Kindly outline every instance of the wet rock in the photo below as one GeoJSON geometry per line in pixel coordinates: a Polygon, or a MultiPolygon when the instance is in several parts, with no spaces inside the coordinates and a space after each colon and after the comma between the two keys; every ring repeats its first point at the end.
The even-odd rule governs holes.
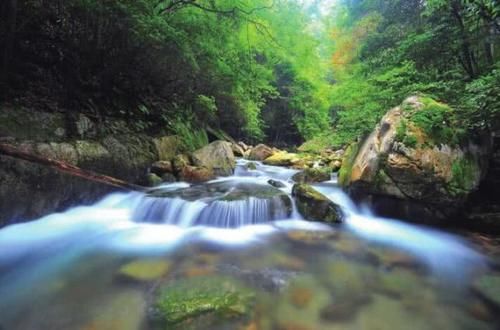
{"type": "Polygon", "coordinates": [[[141,282],[146,281],[152,281],[160,278],[166,275],[170,268],[170,264],[167,260],[147,259],[141,259],[126,264],[120,268],[117,274],[119,278],[123,278],[123,279],[141,282]]]}
{"type": "Polygon", "coordinates": [[[332,170],[328,166],[324,168],[308,168],[294,175],[291,179],[298,183],[316,183],[330,180],[332,170]]]}
{"type": "Polygon", "coordinates": [[[320,221],[334,223],[342,222],[344,217],[343,213],[340,207],[332,201],[309,185],[303,184],[295,184],[292,191],[292,194],[295,198],[297,208],[300,213],[305,219],[313,221],[320,221]]]}
{"type": "Polygon", "coordinates": [[[180,180],[192,183],[201,183],[215,179],[215,175],[212,170],[202,167],[186,166],[179,172],[178,176],[180,180]]]}
{"type": "Polygon", "coordinates": [[[162,328],[185,328],[187,325],[202,319],[205,327],[213,326],[240,319],[243,319],[251,314],[254,297],[254,294],[239,283],[229,278],[213,276],[207,277],[196,277],[188,279],[181,279],[170,282],[160,288],[156,296],[157,297],[152,309],[151,307],[149,317],[152,322],[162,328]]]}
{"type": "Polygon", "coordinates": [[[487,298],[490,301],[500,306],[500,275],[483,275],[476,280],[473,284],[473,288],[483,296],[487,298]]]}
{"type": "Polygon", "coordinates": [[[217,175],[225,176],[232,175],[235,167],[235,158],[229,142],[221,141],[216,141],[192,153],[192,160],[194,165],[198,167],[204,167],[212,171],[217,175]]]}
{"type": "Polygon", "coordinates": [[[274,153],[273,149],[268,146],[263,144],[260,144],[252,148],[248,157],[251,161],[252,160],[262,161],[273,155],[274,153]]]}
{"type": "Polygon", "coordinates": [[[278,180],[275,180],[271,179],[267,181],[269,182],[268,183],[272,186],[276,188],[282,188],[287,186],[282,182],[278,180]]]}

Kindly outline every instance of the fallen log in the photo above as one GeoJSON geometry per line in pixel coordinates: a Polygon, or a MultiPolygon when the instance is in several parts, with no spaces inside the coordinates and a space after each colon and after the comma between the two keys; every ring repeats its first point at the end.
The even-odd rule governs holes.
{"type": "Polygon", "coordinates": [[[92,171],[83,169],[74,165],[57,160],[40,156],[21,150],[10,144],[0,143],[0,154],[42,165],[47,166],[60,172],[85,179],[97,183],[103,184],[117,188],[134,191],[148,191],[147,187],[134,184],[109,176],[100,174],[92,171]]]}

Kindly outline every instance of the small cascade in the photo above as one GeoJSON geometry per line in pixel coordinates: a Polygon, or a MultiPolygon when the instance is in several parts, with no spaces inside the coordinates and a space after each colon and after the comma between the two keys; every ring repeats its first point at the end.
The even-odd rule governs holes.
{"type": "Polygon", "coordinates": [[[161,223],[175,225],[183,227],[200,226],[232,228],[289,218],[293,210],[291,198],[285,193],[265,183],[261,184],[244,180],[234,180],[220,180],[204,185],[176,189],[166,186],[150,195],[137,196],[138,200],[133,202],[134,207],[132,219],[137,222],[161,223]]]}
{"type": "Polygon", "coordinates": [[[282,197],[274,197],[267,199],[263,199],[251,197],[236,201],[214,200],[208,202],[204,201],[189,201],[179,198],[161,198],[143,197],[136,207],[133,213],[132,219],[137,222],[161,223],[166,224],[177,225],[183,227],[197,226],[199,225],[213,227],[232,228],[261,223],[282,219],[287,219],[290,215],[290,207],[291,203],[287,203],[282,197]]]}

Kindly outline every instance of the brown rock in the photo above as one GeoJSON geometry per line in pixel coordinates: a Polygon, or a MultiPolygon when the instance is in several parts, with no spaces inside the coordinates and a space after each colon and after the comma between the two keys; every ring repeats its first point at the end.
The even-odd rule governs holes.
{"type": "Polygon", "coordinates": [[[252,160],[262,161],[269,157],[273,155],[274,153],[273,149],[268,146],[263,144],[260,144],[255,147],[251,149],[250,153],[248,158],[252,160]]]}

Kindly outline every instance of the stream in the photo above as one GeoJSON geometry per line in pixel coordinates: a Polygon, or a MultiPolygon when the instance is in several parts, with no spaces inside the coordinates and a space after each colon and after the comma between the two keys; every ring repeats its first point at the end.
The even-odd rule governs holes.
{"type": "Polygon", "coordinates": [[[377,329],[497,329],[500,322],[498,306],[476,287],[477,281],[498,271],[491,268],[489,257],[481,253],[470,241],[446,232],[375,216],[366,207],[356,206],[336,184],[336,179],[314,185],[316,189],[341,206],[346,216],[345,223],[334,225],[304,221],[296,210],[291,197],[292,177],[298,171],[255,163],[256,169],[249,169],[247,160],[239,160],[234,175],[198,185],[183,183],[168,184],[152,189],[150,193],[113,193],[91,206],[80,206],[30,222],[0,229],[0,329],[83,329],[87,330],[120,329],[377,329]],[[267,183],[271,179],[282,182],[284,187],[275,188],[267,183]],[[221,298],[212,302],[210,294],[221,298]]]}

